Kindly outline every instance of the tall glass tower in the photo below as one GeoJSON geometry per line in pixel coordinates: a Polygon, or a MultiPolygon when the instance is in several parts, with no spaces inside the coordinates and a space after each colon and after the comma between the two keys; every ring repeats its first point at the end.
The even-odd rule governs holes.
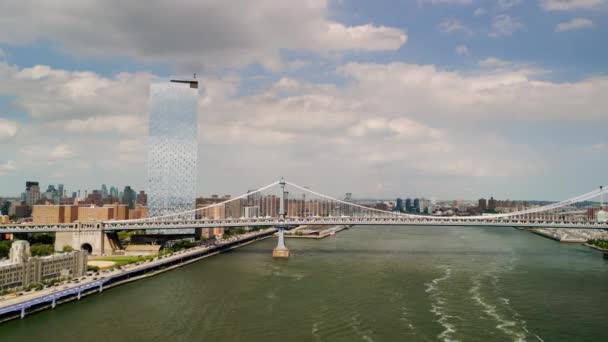
{"type": "MultiPolygon", "coordinates": [[[[173,214],[195,209],[197,182],[198,110],[198,80],[167,80],[152,83],[150,89],[149,135],[148,150],[148,212],[150,217],[173,214]]],[[[156,232],[173,234],[194,233],[193,229],[182,231],[171,230],[156,232]]],[[[195,217],[193,213],[183,218],[195,217]]]]}

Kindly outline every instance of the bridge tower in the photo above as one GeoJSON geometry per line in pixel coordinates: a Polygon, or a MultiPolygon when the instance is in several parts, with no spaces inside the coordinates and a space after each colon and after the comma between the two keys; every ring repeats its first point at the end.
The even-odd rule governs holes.
{"type": "MultiPolygon", "coordinates": [[[[289,258],[289,251],[284,242],[284,232],[285,226],[281,225],[277,226],[278,230],[278,237],[277,246],[273,250],[272,254],[274,258],[289,258]]],[[[283,177],[279,183],[281,189],[280,198],[279,215],[280,221],[284,221],[286,215],[285,206],[285,182],[283,177]]]]}

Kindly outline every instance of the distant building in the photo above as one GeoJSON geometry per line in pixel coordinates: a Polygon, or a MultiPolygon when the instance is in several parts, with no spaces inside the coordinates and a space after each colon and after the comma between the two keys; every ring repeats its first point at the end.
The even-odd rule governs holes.
{"type": "Polygon", "coordinates": [[[42,257],[32,257],[28,241],[14,241],[11,248],[8,260],[0,261],[0,291],[15,290],[46,281],[62,279],[69,279],[82,276],[86,273],[87,265],[87,253],[84,251],[75,251],[42,257]]]}
{"type": "Polygon", "coordinates": [[[496,211],[497,202],[492,196],[488,201],[488,210],[492,212],[496,211]]]}
{"type": "Polygon", "coordinates": [[[247,207],[243,207],[243,217],[248,218],[254,218],[259,217],[260,209],[259,211],[259,206],[245,206],[247,207]]]}
{"type": "Polygon", "coordinates": [[[37,182],[31,181],[27,181],[26,184],[26,199],[25,201],[27,205],[31,206],[37,203],[37,202],[40,198],[40,190],[39,183],[37,182]]]}
{"type": "Polygon", "coordinates": [[[396,200],[396,204],[394,210],[399,212],[403,212],[404,210],[403,204],[403,200],[401,198],[397,198],[396,200]]]}
{"type": "Polygon", "coordinates": [[[405,201],[405,208],[407,213],[412,212],[412,208],[413,208],[412,204],[412,200],[411,198],[407,198],[405,201]]]}
{"type": "Polygon", "coordinates": [[[132,210],[135,206],[136,196],[137,196],[135,191],[129,186],[125,186],[121,200],[121,204],[127,205],[132,210]]]}
{"type": "Polygon", "coordinates": [[[420,211],[420,200],[419,198],[415,198],[413,202],[413,206],[412,211],[415,213],[419,213],[420,211]]]}
{"type": "Polygon", "coordinates": [[[480,212],[485,212],[487,209],[487,200],[484,198],[480,198],[478,201],[478,208],[480,212]]]}
{"type": "Polygon", "coordinates": [[[137,194],[136,199],[136,204],[140,206],[147,206],[147,194],[142,190],[137,194]]]}

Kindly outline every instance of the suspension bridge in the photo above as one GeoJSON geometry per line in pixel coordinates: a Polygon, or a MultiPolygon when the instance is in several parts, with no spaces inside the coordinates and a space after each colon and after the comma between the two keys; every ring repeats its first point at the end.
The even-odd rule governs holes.
{"type": "Polygon", "coordinates": [[[551,204],[506,213],[475,216],[439,216],[405,213],[378,209],[331,197],[285,180],[280,180],[245,194],[192,210],[148,218],[125,220],[113,220],[97,222],[80,222],[61,224],[34,224],[28,223],[0,225],[0,233],[68,232],[78,230],[84,231],[91,230],[117,231],[122,230],[203,228],[222,227],[279,226],[316,225],[337,225],[460,226],[529,227],[560,228],[565,229],[608,229],[608,223],[595,220],[573,219],[570,211],[563,210],[581,202],[603,197],[608,191],[601,187],[590,192],[551,204]],[[300,193],[290,197],[290,188],[300,193]],[[241,215],[245,210],[246,216],[241,215]]]}
{"type": "Polygon", "coordinates": [[[577,229],[608,229],[608,223],[604,221],[592,220],[569,214],[576,203],[600,198],[600,208],[603,203],[603,196],[608,190],[601,187],[592,191],[558,202],[512,212],[477,216],[439,216],[414,214],[383,210],[335,198],[282,179],[239,196],[188,211],[147,218],[127,220],[115,220],[96,222],[78,222],[62,224],[12,224],[0,225],[0,233],[73,232],[107,232],[128,230],[204,228],[257,227],[276,227],[279,232],[279,245],[283,244],[283,231],[288,228],[304,225],[382,225],[405,226],[464,226],[542,228],[577,229]]]}

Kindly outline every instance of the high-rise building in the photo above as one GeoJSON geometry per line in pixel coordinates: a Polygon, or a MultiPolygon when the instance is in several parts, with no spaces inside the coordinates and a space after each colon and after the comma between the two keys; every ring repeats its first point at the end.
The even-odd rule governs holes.
{"type": "Polygon", "coordinates": [[[64,189],[64,185],[62,184],[58,184],[57,188],[58,190],[59,197],[61,198],[65,196],[64,189]]]}
{"type": "Polygon", "coordinates": [[[403,212],[404,211],[403,204],[403,200],[401,198],[397,198],[396,200],[396,204],[394,210],[399,212],[403,212]]]}
{"type": "Polygon", "coordinates": [[[415,198],[413,201],[413,205],[412,210],[413,212],[418,213],[420,212],[420,200],[419,198],[415,198]]]}
{"type": "Polygon", "coordinates": [[[108,197],[109,193],[108,194],[108,189],[106,185],[107,184],[102,184],[101,189],[101,193],[102,199],[104,199],[108,197]]]}
{"type": "Polygon", "coordinates": [[[495,212],[496,208],[496,201],[492,196],[488,201],[488,210],[491,212],[495,212]]]}
{"type": "Polygon", "coordinates": [[[482,198],[478,200],[478,207],[479,211],[484,212],[486,211],[487,207],[487,200],[484,198],[482,198]]]}
{"type": "Polygon", "coordinates": [[[124,189],[123,194],[121,200],[121,204],[127,205],[130,209],[133,209],[135,204],[136,197],[136,193],[130,186],[126,186],[124,189]]]}
{"type": "Polygon", "coordinates": [[[26,204],[30,206],[34,205],[40,198],[40,190],[39,183],[37,182],[31,181],[27,181],[26,184],[26,204]]]}
{"type": "Polygon", "coordinates": [[[172,80],[151,83],[150,93],[149,133],[148,148],[148,200],[149,216],[165,215],[187,211],[195,208],[197,181],[198,97],[198,81],[194,80],[190,81],[172,80]]]}
{"type": "Polygon", "coordinates": [[[412,199],[410,198],[406,198],[405,203],[405,208],[407,213],[412,212],[412,207],[413,209],[412,203],[412,199]]]}

